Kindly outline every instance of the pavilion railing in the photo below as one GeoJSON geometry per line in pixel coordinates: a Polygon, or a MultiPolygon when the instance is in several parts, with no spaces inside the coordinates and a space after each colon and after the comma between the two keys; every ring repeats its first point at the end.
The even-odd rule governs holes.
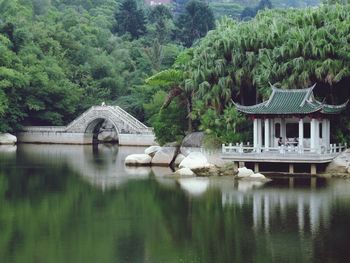
{"type": "Polygon", "coordinates": [[[339,153],[347,149],[347,144],[330,144],[327,148],[327,146],[322,145],[316,148],[308,148],[306,147],[289,145],[285,146],[284,145],[276,147],[260,147],[262,146],[255,147],[248,144],[244,145],[241,143],[237,143],[235,146],[231,143],[227,145],[222,144],[222,154],[245,154],[249,153],[254,154],[267,152],[269,153],[292,154],[290,153],[299,154],[334,154],[339,153]]]}

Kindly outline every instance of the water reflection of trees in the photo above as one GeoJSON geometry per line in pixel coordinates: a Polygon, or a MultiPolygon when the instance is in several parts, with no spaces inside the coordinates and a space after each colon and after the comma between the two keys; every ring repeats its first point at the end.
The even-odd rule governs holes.
{"type": "MultiPolygon", "coordinates": [[[[0,252],[3,262],[181,262],[267,262],[275,262],[298,261],[302,262],[323,261],[343,262],[350,258],[348,249],[350,228],[348,222],[350,215],[348,185],[345,181],[325,181],[311,184],[310,180],[300,185],[298,179],[292,184],[284,179],[279,184],[277,179],[272,184],[247,186],[230,180],[211,180],[207,191],[200,196],[192,196],[171,180],[159,177],[162,171],[149,175],[144,171],[129,171],[131,178],[143,178],[119,184],[117,188],[104,187],[89,178],[105,177],[111,181],[128,176],[127,171],[103,167],[89,172],[87,176],[79,174],[91,168],[90,159],[72,150],[67,156],[59,150],[51,159],[46,151],[41,153],[38,149],[36,157],[32,152],[18,152],[16,156],[5,159],[0,156],[0,252]],[[78,160],[71,161],[72,156],[78,160]],[[138,176],[138,172],[146,175],[138,176]]],[[[108,159],[108,165],[118,165],[118,159],[108,159]]]]}

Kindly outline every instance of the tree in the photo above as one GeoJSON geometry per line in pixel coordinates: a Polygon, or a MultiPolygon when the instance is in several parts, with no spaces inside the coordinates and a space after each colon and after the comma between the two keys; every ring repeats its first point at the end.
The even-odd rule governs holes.
{"type": "Polygon", "coordinates": [[[202,2],[196,0],[192,0],[186,5],[185,12],[179,16],[176,22],[177,32],[176,36],[186,47],[190,47],[194,42],[207,34],[207,32],[215,27],[215,22],[214,15],[212,11],[208,5],[202,2]]]}
{"type": "Polygon", "coordinates": [[[260,11],[258,10],[270,9],[272,8],[272,4],[270,0],[260,0],[260,1],[256,7],[247,7],[242,11],[241,18],[243,20],[249,19],[255,17],[255,15],[260,11]]]}
{"type": "Polygon", "coordinates": [[[187,113],[186,115],[188,132],[192,132],[192,100],[194,87],[192,81],[184,81],[188,76],[185,65],[191,61],[192,56],[191,49],[188,49],[187,51],[180,53],[178,57],[172,68],[165,70],[161,71],[147,79],[146,78],[146,83],[150,85],[154,85],[163,87],[168,93],[164,100],[160,110],[161,111],[164,109],[168,108],[172,101],[178,98],[182,105],[186,106],[187,113]]]}
{"type": "MultiPolygon", "coordinates": [[[[188,82],[192,83],[194,112],[199,112],[196,116],[202,125],[202,130],[208,127],[218,137],[225,138],[222,133],[224,123],[230,127],[240,122],[238,118],[222,119],[228,109],[232,109],[232,101],[238,102],[245,105],[251,105],[269,97],[271,91],[269,82],[284,88],[305,88],[317,82],[315,93],[322,98],[326,97],[327,104],[341,104],[350,96],[350,91],[346,84],[350,78],[350,48],[345,37],[350,21],[350,5],[326,5],[318,8],[279,10],[265,10],[252,20],[245,22],[237,22],[226,18],[218,22],[217,29],[208,33],[193,49],[193,57],[185,68],[185,78],[184,83],[188,82]]],[[[341,134],[348,134],[345,129],[341,134]]],[[[350,126],[343,122],[344,127],[350,126]]]]}
{"type": "Polygon", "coordinates": [[[124,35],[125,33],[129,33],[134,40],[138,38],[146,33],[146,21],[144,13],[142,9],[138,9],[135,0],[126,0],[122,2],[122,3],[119,9],[115,15],[115,18],[117,23],[115,31],[120,35],[124,35]]]}
{"type": "Polygon", "coordinates": [[[157,6],[152,8],[149,13],[148,15],[148,19],[149,23],[147,29],[149,37],[153,40],[156,39],[162,45],[170,41],[173,31],[175,27],[173,22],[173,18],[171,12],[169,8],[163,5],[159,5],[157,6]]]}

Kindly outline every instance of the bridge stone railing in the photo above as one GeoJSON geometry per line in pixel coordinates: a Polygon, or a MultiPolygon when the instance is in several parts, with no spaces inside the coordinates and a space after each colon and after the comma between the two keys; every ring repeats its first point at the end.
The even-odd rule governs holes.
{"type": "Polygon", "coordinates": [[[27,132],[64,132],[81,133],[85,133],[91,123],[98,119],[106,119],[113,123],[115,127],[119,133],[140,134],[153,134],[152,128],[148,127],[134,117],[118,106],[93,106],[78,117],[66,126],[29,126],[23,127],[22,131],[27,132]]]}

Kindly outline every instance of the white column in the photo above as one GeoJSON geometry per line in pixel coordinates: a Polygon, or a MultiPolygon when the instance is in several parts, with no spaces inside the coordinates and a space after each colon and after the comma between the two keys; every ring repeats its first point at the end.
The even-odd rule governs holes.
{"type": "Polygon", "coordinates": [[[256,148],[258,144],[258,119],[254,118],[253,123],[253,144],[254,148],[256,148]]]}
{"type": "Polygon", "coordinates": [[[265,127],[264,125],[265,133],[264,135],[265,139],[265,148],[267,151],[270,146],[270,123],[269,119],[266,118],[264,123],[265,127]]]}
{"type": "Polygon", "coordinates": [[[319,121],[317,119],[313,118],[312,117],[311,124],[311,143],[310,145],[313,150],[314,150],[319,147],[319,121]]]}
{"type": "Polygon", "coordinates": [[[281,126],[281,132],[280,132],[284,145],[285,143],[287,138],[286,137],[286,122],[284,118],[281,118],[281,123],[280,128],[281,126]]]}
{"type": "Polygon", "coordinates": [[[327,148],[331,147],[330,146],[330,120],[328,119],[326,123],[327,123],[326,135],[327,143],[327,148]]]}
{"type": "Polygon", "coordinates": [[[258,119],[258,126],[257,124],[258,128],[258,138],[257,142],[260,148],[261,146],[262,148],[262,120],[260,119],[258,119]]]}
{"type": "Polygon", "coordinates": [[[304,144],[303,141],[304,143],[304,125],[303,118],[300,118],[299,121],[299,146],[302,148],[304,144]]]}
{"type": "Polygon", "coordinates": [[[328,146],[327,139],[327,119],[322,119],[322,145],[326,147],[328,147],[327,144],[328,146]]]}
{"type": "Polygon", "coordinates": [[[320,147],[320,122],[318,119],[315,119],[316,124],[315,127],[316,128],[315,133],[316,134],[315,139],[315,147],[318,148],[320,147]]]}
{"type": "Polygon", "coordinates": [[[313,149],[315,148],[315,141],[316,143],[315,136],[315,129],[316,131],[315,124],[316,126],[315,121],[317,121],[313,118],[311,119],[310,128],[310,148],[313,149]]]}
{"type": "Polygon", "coordinates": [[[275,139],[275,124],[274,119],[270,119],[270,145],[271,147],[275,147],[274,143],[275,139]]]}

